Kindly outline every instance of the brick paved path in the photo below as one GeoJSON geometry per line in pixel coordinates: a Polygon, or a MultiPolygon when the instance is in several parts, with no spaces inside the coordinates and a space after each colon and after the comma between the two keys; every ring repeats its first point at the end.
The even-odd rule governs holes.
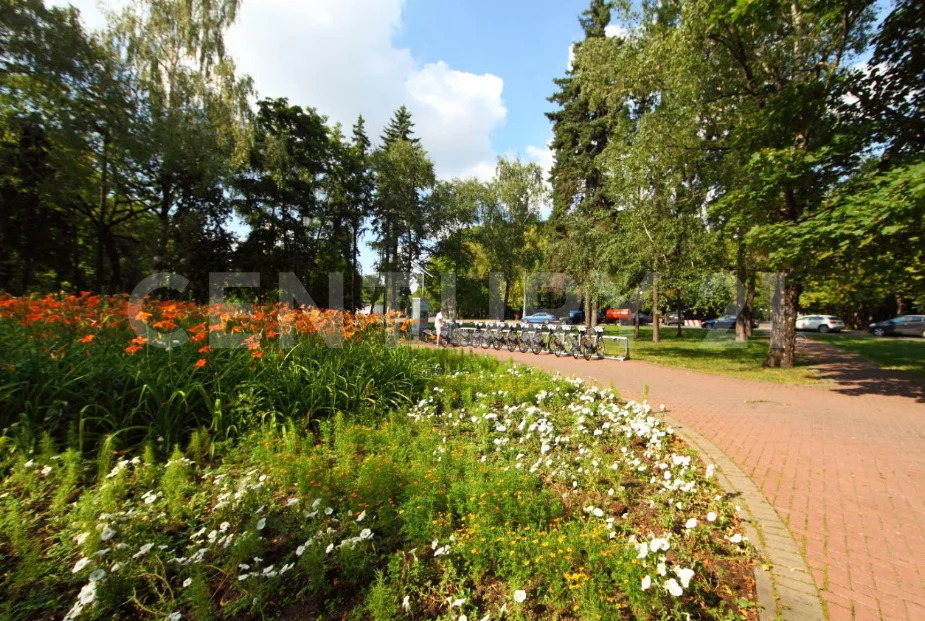
{"type": "Polygon", "coordinates": [[[873,382],[857,382],[852,386],[795,386],[737,379],[659,366],[638,361],[588,361],[542,355],[477,350],[568,375],[577,375],[612,385],[627,398],[640,399],[647,384],[650,404],[665,404],[673,418],[686,424],[714,443],[750,477],[786,523],[803,552],[831,619],[925,620],[925,408],[915,381],[894,392],[873,382]]]}

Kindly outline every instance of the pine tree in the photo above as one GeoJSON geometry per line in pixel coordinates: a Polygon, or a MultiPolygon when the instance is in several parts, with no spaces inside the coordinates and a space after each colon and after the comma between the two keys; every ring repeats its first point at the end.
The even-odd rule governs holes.
{"type": "MultiPolygon", "coordinates": [[[[576,265],[575,257],[599,255],[601,249],[599,245],[589,252],[581,252],[580,247],[591,242],[596,236],[579,233],[588,225],[599,234],[605,234],[598,228],[610,226],[610,203],[602,190],[603,176],[596,160],[608,143],[609,129],[604,110],[590,108],[582,93],[576,77],[581,68],[573,65],[564,77],[554,80],[559,90],[548,99],[560,107],[547,115],[553,125],[552,149],[556,158],[550,174],[553,191],[553,211],[551,219],[557,235],[554,254],[558,254],[561,266],[571,270],[583,293],[586,322],[589,327],[596,322],[597,308],[597,281],[593,272],[598,266],[598,260],[593,260],[584,265],[576,265]],[[576,226],[575,219],[588,221],[576,226]]],[[[591,0],[591,5],[578,17],[586,40],[606,37],[606,27],[610,24],[612,6],[610,0],[591,0]]],[[[576,63],[582,42],[574,44],[576,63]]]]}
{"type": "MultiPolygon", "coordinates": [[[[601,173],[594,160],[603,151],[607,143],[608,128],[602,111],[589,109],[588,104],[583,100],[575,74],[577,68],[572,67],[564,77],[553,80],[559,89],[549,100],[559,106],[558,110],[546,114],[553,125],[553,135],[552,148],[555,154],[555,161],[551,173],[553,189],[553,221],[557,220],[580,205],[584,205],[588,210],[595,210],[605,200],[599,192],[601,184],[601,173]]],[[[591,0],[590,6],[578,17],[586,38],[605,37],[605,30],[611,19],[611,2],[607,0],[591,0]]],[[[574,44],[576,54],[581,43],[574,44]]]]}
{"type": "Polygon", "coordinates": [[[355,312],[361,301],[361,294],[358,290],[358,279],[360,275],[358,260],[358,241],[364,229],[364,222],[372,215],[373,181],[370,165],[370,154],[371,142],[366,134],[364,118],[360,114],[352,130],[352,139],[350,177],[348,183],[351,205],[350,213],[351,241],[350,255],[351,272],[350,295],[350,308],[355,312]]]}
{"type": "Polygon", "coordinates": [[[394,143],[400,140],[409,142],[416,145],[420,142],[419,138],[413,137],[413,132],[414,124],[411,118],[411,114],[407,107],[402,105],[394,112],[389,124],[384,130],[381,138],[382,142],[382,146],[386,149],[394,143]]]}

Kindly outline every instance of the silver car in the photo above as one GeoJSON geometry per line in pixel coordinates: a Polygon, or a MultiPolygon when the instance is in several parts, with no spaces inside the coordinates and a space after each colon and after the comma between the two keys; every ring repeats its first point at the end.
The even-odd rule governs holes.
{"type": "Polygon", "coordinates": [[[796,321],[796,330],[808,330],[817,331],[822,333],[833,332],[838,332],[846,328],[844,323],[839,317],[824,315],[808,315],[804,316],[799,316],[796,321]]]}

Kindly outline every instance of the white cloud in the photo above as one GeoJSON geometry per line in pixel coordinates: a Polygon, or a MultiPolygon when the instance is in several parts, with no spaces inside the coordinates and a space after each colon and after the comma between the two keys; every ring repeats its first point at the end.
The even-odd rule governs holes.
{"type": "Polygon", "coordinates": [[[605,35],[608,37],[620,37],[624,38],[630,33],[625,27],[618,24],[610,24],[605,27],[605,35]]]}
{"type": "Polygon", "coordinates": [[[541,147],[534,145],[527,145],[526,150],[527,156],[533,161],[539,164],[543,170],[544,174],[544,178],[548,179],[550,171],[554,162],[554,154],[548,142],[547,144],[541,147]]]}
{"type": "MultiPolygon", "coordinates": [[[[240,71],[252,76],[261,97],[287,97],[292,104],[315,107],[319,112],[344,125],[346,134],[360,113],[365,117],[370,138],[375,142],[393,111],[403,103],[411,110],[421,142],[434,161],[439,177],[475,175],[485,179],[493,174],[496,155],[491,142],[491,132],[505,120],[507,111],[502,98],[503,79],[490,73],[479,75],[452,68],[442,61],[424,64],[414,59],[410,50],[393,46],[392,37],[400,28],[404,0],[245,0],[237,20],[226,36],[227,51],[235,58],[240,71]]],[[[104,24],[95,0],[53,0],[53,4],[76,4],[89,27],[97,28],[104,24]]],[[[121,6],[126,0],[111,0],[107,6],[121,6]]]]}

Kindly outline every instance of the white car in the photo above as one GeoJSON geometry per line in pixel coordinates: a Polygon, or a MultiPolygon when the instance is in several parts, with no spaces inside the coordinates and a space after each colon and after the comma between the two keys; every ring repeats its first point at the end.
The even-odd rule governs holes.
{"type": "Polygon", "coordinates": [[[808,315],[804,316],[799,316],[796,321],[796,330],[808,330],[817,331],[822,333],[831,332],[838,332],[846,328],[844,323],[839,317],[824,315],[808,315]]]}

